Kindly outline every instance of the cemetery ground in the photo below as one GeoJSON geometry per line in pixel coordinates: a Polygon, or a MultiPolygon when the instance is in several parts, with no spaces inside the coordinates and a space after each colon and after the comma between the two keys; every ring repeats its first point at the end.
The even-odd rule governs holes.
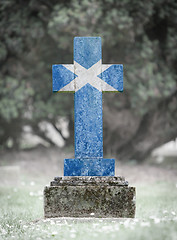
{"type": "MultiPolygon", "coordinates": [[[[123,175],[128,180],[130,185],[136,187],[136,219],[96,219],[92,218],[88,219],[43,219],[43,188],[56,176],[61,176],[63,171],[63,159],[73,156],[68,152],[53,148],[49,149],[43,148],[39,148],[34,150],[17,152],[1,152],[0,156],[0,239],[59,239],[63,240],[76,239],[90,239],[149,239],[162,240],[166,239],[177,240],[177,162],[175,158],[156,164],[154,160],[139,164],[134,161],[130,161],[126,163],[117,162],[116,171],[116,175],[123,175]]],[[[94,213],[90,215],[93,217],[94,213]]]]}

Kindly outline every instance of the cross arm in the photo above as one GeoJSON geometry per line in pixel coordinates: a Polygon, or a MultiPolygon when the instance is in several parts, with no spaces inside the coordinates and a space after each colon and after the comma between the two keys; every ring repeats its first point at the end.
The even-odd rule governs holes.
{"type": "Polygon", "coordinates": [[[72,64],[60,65],[62,64],[54,64],[56,65],[52,65],[52,70],[53,88],[53,92],[63,92],[68,91],[73,92],[75,91],[74,84],[74,79],[75,79],[77,75],[74,74],[74,65],[72,64]]]}
{"type": "Polygon", "coordinates": [[[101,80],[102,78],[102,91],[117,91],[122,92],[123,90],[123,65],[121,64],[114,64],[110,65],[102,64],[102,73],[98,76],[101,80]]]}

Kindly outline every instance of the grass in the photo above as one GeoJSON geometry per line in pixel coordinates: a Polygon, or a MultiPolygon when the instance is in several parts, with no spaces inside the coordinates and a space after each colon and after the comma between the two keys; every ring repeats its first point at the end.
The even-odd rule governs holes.
{"type": "Polygon", "coordinates": [[[55,239],[60,240],[68,240],[72,239],[81,240],[96,240],[100,239],[110,240],[114,239],[129,240],[144,240],[148,239],[157,240],[177,240],[177,173],[172,170],[177,169],[176,160],[172,168],[168,160],[168,165],[164,165],[163,168],[159,166],[146,165],[118,164],[117,173],[126,177],[126,180],[130,181],[131,185],[136,187],[136,219],[109,219],[109,221],[105,219],[93,219],[90,221],[86,220],[60,219],[55,220],[51,219],[45,220],[43,217],[43,190],[45,185],[55,176],[62,175],[63,159],[69,155],[54,149],[37,149],[33,151],[24,151],[17,153],[6,153],[0,157],[0,240],[6,239],[25,240],[55,239]],[[3,166],[17,166],[14,170],[10,169],[4,170],[3,166]],[[5,179],[5,185],[2,184],[5,179]]]}
{"type": "Polygon", "coordinates": [[[94,219],[91,221],[74,221],[71,219],[43,220],[43,195],[42,191],[44,186],[42,182],[38,183],[30,182],[27,180],[17,188],[11,187],[0,187],[0,239],[33,239],[37,240],[42,239],[59,239],[63,240],[76,239],[78,240],[82,239],[86,240],[89,239],[129,239],[144,240],[148,239],[163,240],[168,239],[173,240],[177,240],[177,188],[176,183],[168,182],[156,182],[152,184],[144,183],[136,185],[137,193],[137,203],[136,218],[132,220],[118,220],[114,219],[107,221],[103,219],[94,219]]]}

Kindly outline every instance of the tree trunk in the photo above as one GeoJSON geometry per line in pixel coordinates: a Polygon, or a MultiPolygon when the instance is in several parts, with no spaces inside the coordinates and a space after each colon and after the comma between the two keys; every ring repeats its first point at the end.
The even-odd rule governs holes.
{"type": "MultiPolygon", "coordinates": [[[[104,136],[106,137],[105,144],[106,151],[107,153],[111,152],[116,155],[119,160],[124,160],[135,159],[139,161],[143,161],[146,157],[147,158],[153,149],[171,140],[176,138],[177,134],[177,126],[176,122],[177,116],[177,89],[173,94],[165,99],[159,103],[154,108],[149,111],[141,118],[136,121],[136,117],[130,111],[129,121],[133,123],[134,129],[131,125],[127,125],[126,113],[124,109],[118,115],[126,116],[121,118],[126,120],[122,122],[122,128],[120,125],[115,129],[113,129],[109,126],[106,127],[111,130],[109,136],[104,136]],[[108,151],[110,147],[111,151],[108,151]],[[122,136],[124,133],[124,137],[122,136]],[[129,135],[129,137],[126,136],[129,135]]],[[[115,113],[113,117],[115,117],[115,113]]]]}

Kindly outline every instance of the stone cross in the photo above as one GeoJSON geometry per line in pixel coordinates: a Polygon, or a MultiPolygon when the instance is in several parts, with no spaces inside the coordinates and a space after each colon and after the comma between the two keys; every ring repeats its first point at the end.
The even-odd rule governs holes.
{"type": "Polygon", "coordinates": [[[115,176],[115,159],[103,159],[103,135],[102,112],[102,92],[107,91],[118,91],[123,92],[123,65],[119,64],[108,65],[102,64],[102,60],[101,37],[74,37],[74,64],[59,65],[57,64],[52,66],[53,80],[53,92],[75,92],[74,106],[75,110],[74,112],[75,120],[75,159],[64,159],[64,176],[115,176]]]}

